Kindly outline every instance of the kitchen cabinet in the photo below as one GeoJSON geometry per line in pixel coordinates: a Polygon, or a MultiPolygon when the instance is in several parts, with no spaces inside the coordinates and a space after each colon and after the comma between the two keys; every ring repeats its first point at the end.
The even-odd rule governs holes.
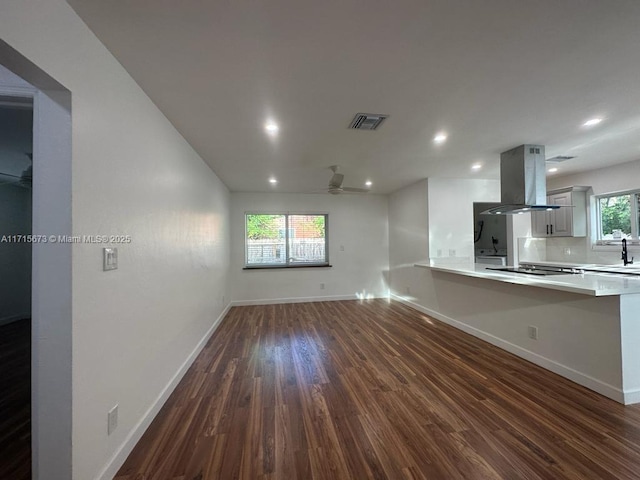
{"type": "Polygon", "coordinates": [[[587,228],[586,191],[588,187],[570,187],[565,189],[549,192],[547,196],[547,205],[561,205],[559,209],[532,213],[532,237],[581,237],[586,236],[587,228]]]}

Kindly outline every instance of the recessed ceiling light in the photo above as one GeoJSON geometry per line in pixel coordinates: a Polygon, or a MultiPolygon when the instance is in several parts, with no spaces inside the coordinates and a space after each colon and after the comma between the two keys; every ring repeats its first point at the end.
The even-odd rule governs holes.
{"type": "Polygon", "coordinates": [[[273,121],[270,120],[265,123],[264,127],[266,132],[270,135],[275,136],[279,132],[279,128],[278,124],[273,121]]]}
{"type": "Polygon", "coordinates": [[[483,164],[477,163],[471,166],[471,168],[472,170],[477,171],[481,169],[483,164]]]}
{"type": "Polygon", "coordinates": [[[277,182],[277,179],[272,177],[269,179],[269,183],[274,184],[278,183],[277,182]]]}
{"type": "Polygon", "coordinates": [[[440,144],[446,141],[447,139],[447,134],[442,132],[443,133],[439,133],[434,137],[433,141],[436,143],[440,144]]]}
{"type": "Polygon", "coordinates": [[[583,126],[588,126],[586,127],[594,126],[602,122],[603,119],[601,118],[592,118],[584,123],[583,126]]]}
{"type": "Polygon", "coordinates": [[[552,167],[554,168],[550,168],[546,171],[549,173],[556,173],[558,170],[558,168],[552,167]]]}
{"type": "Polygon", "coordinates": [[[372,185],[372,181],[368,180],[365,183],[366,186],[369,187],[372,185]]]}

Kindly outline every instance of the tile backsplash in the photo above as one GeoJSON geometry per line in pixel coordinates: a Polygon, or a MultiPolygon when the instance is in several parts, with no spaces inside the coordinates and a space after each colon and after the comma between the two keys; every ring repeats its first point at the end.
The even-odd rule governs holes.
{"type": "Polygon", "coordinates": [[[592,249],[589,237],[527,238],[518,238],[518,250],[520,262],[533,262],[537,261],[577,263],[586,264],[621,264],[621,255],[619,247],[608,249],[592,249]]]}

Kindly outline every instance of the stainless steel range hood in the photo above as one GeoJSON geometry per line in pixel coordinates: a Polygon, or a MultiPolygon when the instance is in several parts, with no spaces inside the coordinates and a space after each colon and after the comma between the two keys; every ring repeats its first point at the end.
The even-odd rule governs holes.
{"type": "Polygon", "coordinates": [[[534,211],[559,209],[558,205],[546,205],[547,198],[546,191],[545,147],[541,145],[522,145],[501,154],[500,178],[501,182],[501,205],[482,212],[482,214],[516,214],[534,211]]]}

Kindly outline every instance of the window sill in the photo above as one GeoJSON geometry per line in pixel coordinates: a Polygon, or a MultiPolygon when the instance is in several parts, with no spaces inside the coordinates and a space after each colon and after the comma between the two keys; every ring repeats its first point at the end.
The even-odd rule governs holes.
{"type": "Polygon", "coordinates": [[[330,264],[300,264],[296,265],[255,265],[247,266],[243,267],[243,270],[256,270],[279,269],[285,269],[308,268],[329,268],[333,266],[330,264]]]}

